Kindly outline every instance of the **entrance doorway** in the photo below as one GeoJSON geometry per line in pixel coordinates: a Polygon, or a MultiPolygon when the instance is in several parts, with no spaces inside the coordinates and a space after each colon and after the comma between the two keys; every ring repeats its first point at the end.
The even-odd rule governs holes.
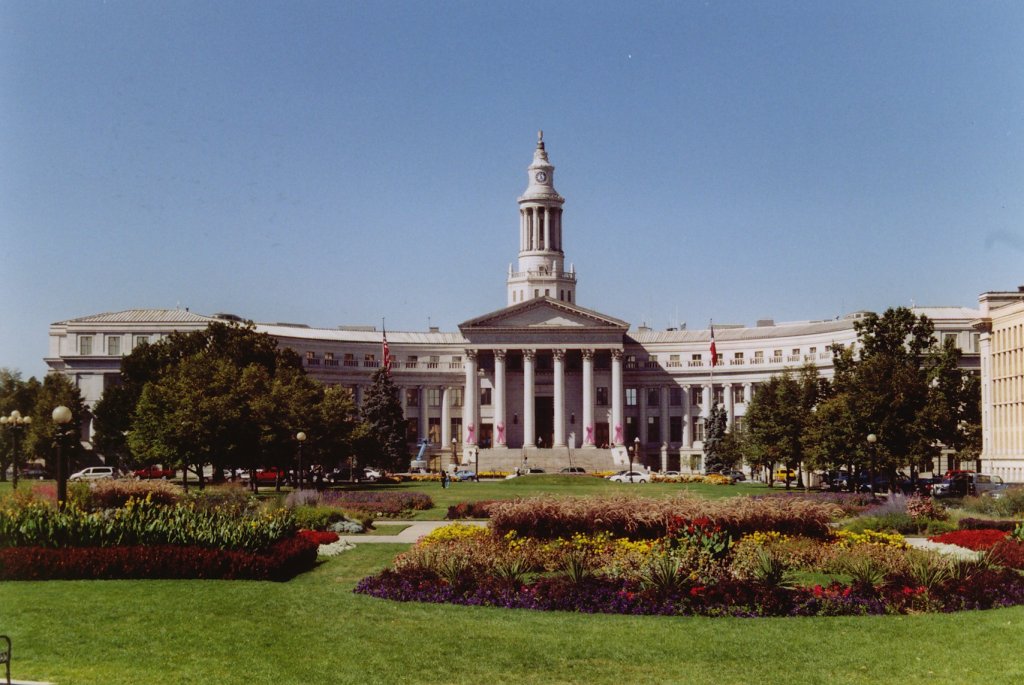
{"type": "Polygon", "coordinates": [[[554,397],[535,397],[535,402],[534,409],[535,415],[536,435],[542,442],[542,447],[551,447],[553,443],[554,413],[554,397]]]}

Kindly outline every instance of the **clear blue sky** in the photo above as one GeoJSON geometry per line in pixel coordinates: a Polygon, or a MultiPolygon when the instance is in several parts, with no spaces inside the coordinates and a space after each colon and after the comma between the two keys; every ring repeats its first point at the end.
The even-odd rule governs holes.
{"type": "Polygon", "coordinates": [[[1016,288],[1024,279],[1024,2],[586,2],[122,2],[2,0],[0,15],[0,365],[42,375],[50,322],[119,309],[186,306],[199,313],[230,312],[260,321],[381,324],[399,330],[445,329],[505,305],[505,272],[518,251],[517,196],[524,190],[537,129],[542,127],[565,206],[565,250],[579,274],[578,303],[634,323],[664,326],[828,318],[854,310],[911,304],[976,306],[979,292],[1016,288]]]}

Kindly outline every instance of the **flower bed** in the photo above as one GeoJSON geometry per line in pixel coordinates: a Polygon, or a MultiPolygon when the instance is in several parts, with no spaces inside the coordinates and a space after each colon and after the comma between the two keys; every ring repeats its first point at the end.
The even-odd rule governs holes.
{"type": "Polygon", "coordinates": [[[327,506],[384,517],[397,517],[408,514],[413,511],[430,509],[433,505],[432,499],[425,493],[381,490],[361,490],[359,491],[327,491],[319,494],[315,503],[321,506],[327,506]]]}
{"type": "Polygon", "coordinates": [[[360,581],[355,592],[388,599],[582,612],[722,616],[791,616],[908,613],[986,608],[1024,604],[1024,575],[1012,569],[1024,558],[1024,542],[1001,541],[1002,555],[962,560],[908,547],[901,535],[870,530],[831,532],[827,521],[839,513],[837,506],[790,498],[748,499],[730,502],[678,499],[666,510],[645,500],[536,500],[496,505],[489,529],[456,523],[436,530],[395,559],[393,568],[360,581]],[[803,585],[794,580],[799,572],[835,580],[803,585]]]}
{"type": "Polygon", "coordinates": [[[258,550],[267,548],[281,540],[293,536],[296,530],[293,515],[284,509],[245,513],[217,508],[207,509],[197,508],[193,502],[182,502],[172,505],[159,505],[148,497],[142,500],[129,499],[123,507],[89,512],[72,505],[59,510],[45,502],[29,498],[6,500],[0,514],[0,547],[100,547],[150,545],[172,545],[224,549],[258,550]]]}
{"type": "Polygon", "coordinates": [[[930,541],[955,545],[977,551],[985,551],[990,549],[999,542],[1007,538],[1009,534],[1005,531],[992,529],[970,529],[953,531],[928,538],[930,541]]]}
{"type": "Polygon", "coordinates": [[[782,533],[824,537],[829,533],[829,522],[840,515],[840,509],[833,504],[813,502],[800,498],[732,498],[725,500],[708,500],[685,495],[671,498],[649,499],[623,496],[604,498],[565,498],[541,497],[498,503],[491,508],[492,527],[499,536],[513,531],[520,536],[550,539],[570,537],[575,533],[588,534],[607,532],[615,536],[633,539],[655,539],[663,537],[680,521],[706,517],[737,538],[745,533],[761,530],[775,530],[782,533]]]}
{"type": "Polygon", "coordinates": [[[105,547],[17,547],[0,549],[0,580],[137,579],[236,579],[284,581],[311,569],[316,562],[317,544],[299,536],[278,541],[266,549],[257,551],[207,548],[187,545],[140,545],[105,547]]]}
{"type": "Polygon", "coordinates": [[[732,580],[710,585],[688,583],[666,592],[629,580],[592,578],[579,583],[565,577],[544,577],[528,585],[513,585],[494,579],[448,581],[435,573],[390,569],[360,581],[354,592],[384,599],[541,610],[649,615],[687,615],[749,617],[778,616],[824,616],[911,613],[927,610],[947,612],[1024,604],[1024,577],[1013,571],[992,571],[974,581],[986,589],[980,592],[977,585],[953,582],[931,592],[922,586],[898,585],[877,589],[836,583],[809,587],[768,587],[732,580]]]}

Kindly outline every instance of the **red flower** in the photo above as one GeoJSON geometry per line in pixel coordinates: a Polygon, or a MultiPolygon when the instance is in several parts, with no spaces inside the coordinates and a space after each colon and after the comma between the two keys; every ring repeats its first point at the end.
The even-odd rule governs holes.
{"type": "Polygon", "coordinates": [[[691,597],[697,597],[700,593],[706,589],[705,586],[695,586],[690,589],[689,593],[691,597]]]}
{"type": "Polygon", "coordinates": [[[815,597],[821,597],[825,594],[824,590],[820,584],[816,584],[813,588],[813,593],[815,597]]]}

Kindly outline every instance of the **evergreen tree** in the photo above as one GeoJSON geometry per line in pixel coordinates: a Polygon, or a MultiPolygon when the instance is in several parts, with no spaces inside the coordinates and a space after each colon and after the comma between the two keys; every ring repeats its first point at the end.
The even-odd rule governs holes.
{"type": "Polygon", "coordinates": [[[706,425],[705,440],[703,441],[704,467],[704,472],[718,472],[730,466],[724,463],[722,444],[726,436],[727,420],[727,415],[723,405],[716,404],[711,408],[706,425]]]}
{"type": "Polygon", "coordinates": [[[408,466],[409,455],[405,437],[406,428],[398,393],[387,368],[382,367],[375,372],[372,378],[372,384],[366,392],[362,409],[362,419],[366,429],[365,440],[361,441],[360,454],[363,464],[372,463],[390,471],[402,470],[408,466]]]}

